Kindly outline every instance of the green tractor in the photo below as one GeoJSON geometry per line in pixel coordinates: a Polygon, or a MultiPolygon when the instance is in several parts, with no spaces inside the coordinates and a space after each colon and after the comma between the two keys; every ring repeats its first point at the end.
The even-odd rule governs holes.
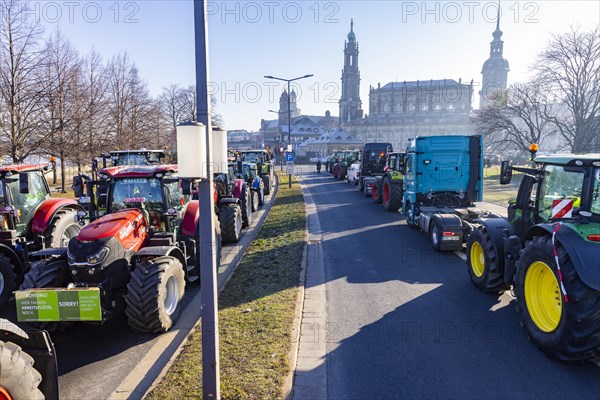
{"type": "Polygon", "coordinates": [[[386,157],[386,162],[382,175],[375,175],[371,190],[372,198],[375,204],[383,204],[385,210],[392,212],[396,212],[401,208],[403,199],[403,182],[404,176],[402,172],[402,167],[404,164],[405,152],[389,152],[386,157]]]}
{"type": "Polygon", "coordinates": [[[334,179],[343,180],[346,178],[348,168],[356,161],[359,159],[359,151],[349,150],[340,151],[334,152],[332,159],[333,164],[329,167],[334,179]]]}
{"type": "Polygon", "coordinates": [[[600,359],[600,154],[543,156],[533,159],[537,167],[511,167],[507,161],[502,162],[500,184],[509,184],[514,170],[524,174],[518,192],[517,199],[508,206],[508,218],[480,218],[469,237],[466,250],[468,270],[473,285],[486,292],[498,292],[512,288],[516,296],[517,308],[521,315],[521,323],[533,343],[550,357],[563,361],[578,362],[600,359]]]}

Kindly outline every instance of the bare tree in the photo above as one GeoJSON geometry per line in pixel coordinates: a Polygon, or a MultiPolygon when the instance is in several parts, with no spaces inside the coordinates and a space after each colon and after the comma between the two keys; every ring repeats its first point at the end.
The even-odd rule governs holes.
{"type": "Polygon", "coordinates": [[[76,155],[79,170],[81,170],[81,164],[87,162],[102,152],[110,141],[109,131],[110,127],[108,107],[108,80],[106,71],[101,56],[93,49],[83,61],[78,100],[82,104],[78,107],[79,113],[76,120],[75,134],[79,150],[76,155]]]}
{"type": "Polygon", "coordinates": [[[61,162],[61,188],[63,193],[65,192],[66,168],[67,161],[74,156],[74,150],[77,146],[75,133],[76,119],[80,112],[81,102],[77,101],[80,83],[82,63],[77,52],[58,30],[49,39],[46,49],[46,85],[48,89],[45,96],[46,100],[44,118],[42,122],[47,138],[42,147],[51,154],[57,156],[61,162]]]}
{"type": "Polygon", "coordinates": [[[46,89],[42,74],[44,62],[44,52],[40,45],[42,30],[34,18],[28,18],[27,11],[27,4],[18,0],[5,0],[0,8],[0,137],[3,151],[11,156],[14,162],[21,162],[29,155],[38,150],[39,146],[45,138],[40,129],[41,114],[43,110],[44,93],[46,89]]]}
{"type": "Polygon", "coordinates": [[[600,109],[600,26],[590,31],[583,31],[579,28],[573,27],[566,34],[553,34],[546,49],[539,54],[534,67],[539,85],[556,97],[556,102],[563,105],[564,112],[550,114],[549,117],[556,126],[561,135],[567,142],[573,152],[584,152],[589,151],[590,143],[598,144],[600,134],[597,121],[600,109]]]}
{"type": "Polygon", "coordinates": [[[556,129],[546,116],[552,112],[552,106],[536,84],[528,83],[511,85],[502,98],[494,105],[481,110],[474,120],[476,129],[484,135],[487,144],[499,150],[508,149],[515,149],[524,150],[529,148],[530,144],[536,143],[544,147],[556,133],[556,129]]]}

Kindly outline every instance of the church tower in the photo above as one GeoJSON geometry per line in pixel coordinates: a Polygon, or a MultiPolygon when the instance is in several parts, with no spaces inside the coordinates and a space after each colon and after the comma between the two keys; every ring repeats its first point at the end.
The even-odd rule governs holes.
{"type": "Polygon", "coordinates": [[[500,29],[500,4],[498,4],[497,24],[496,29],[493,33],[493,39],[490,45],[490,57],[485,62],[482,69],[482,90],[479,92],[480,96],[480,110],[494,103],[497,98],[503,94],[501,93],[507,89],[507,77],[509,70],[509,64],[507,60],[503,58],[503,41],[500,39],[503,33],[500,29]]]}
{"type": "Polygon", "coordinates": [[[341,78],[342,84],[342,88],[341,97],[339,101],[339,120],[340,124],[350,123],[361,119],[363,115],[362,105],[359,94],[360,80],[360,74],[358,66],[358,45],[355,34],[353,31],[353,20],[351,20],[351,28],[344,46],[344,65],[341,78]]]}
{"type": "MultiPolygon", "coordinates": [[[[284,123],[287,124],[288,120],[288,93],[285,89],[280,97],[279,104],[279,119],[280,123],[284,123]]],[[[297,97],[295,92],[292,88],[291,92],[291,96],[289,102],[291,113],[291,118],[295,118],[300,116],[300,110],[297,106],[297,97]]]]}

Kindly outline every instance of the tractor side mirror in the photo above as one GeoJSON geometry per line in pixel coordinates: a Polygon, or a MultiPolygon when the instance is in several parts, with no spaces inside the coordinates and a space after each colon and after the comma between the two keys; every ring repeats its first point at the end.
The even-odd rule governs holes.
{"type": "Polygon", "coordinates": [[[19,192],[22,194],[29,194],[29,174],[25,173],[21,173],[20,175],[19,173],[19,192]]]}
{"type": "Polygon", "coordinates": [[[188,196],[192,194],[192,181],[189,179],[182,179],[181,183],[182,187],[182,191],[184,195],[188,196]]]}
{"type": "Polygon", "coordinates": [[[510,183],[512,179],[512,166],[510,165],[510,161],[502,161],[501,163],[500,180],[500,184],[504,185],[510,183]]]}
{"type": "Polygon", "coordinates": [[[73,177],[73,184],[74,196],[77,198],[82,197],[84,194],[84,190],[83,179],[81,176],[77,175],[73,177]]]}

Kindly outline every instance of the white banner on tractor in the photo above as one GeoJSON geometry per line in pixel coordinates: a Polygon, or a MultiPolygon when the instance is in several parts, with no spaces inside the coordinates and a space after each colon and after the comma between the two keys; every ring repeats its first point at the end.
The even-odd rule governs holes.
{"type": "Polygon", "coordinates": [[[552,201],[552,207],[551,218],[571,218],[573,209],[573,203],[572,199],[560,199],[552,201]]]}

